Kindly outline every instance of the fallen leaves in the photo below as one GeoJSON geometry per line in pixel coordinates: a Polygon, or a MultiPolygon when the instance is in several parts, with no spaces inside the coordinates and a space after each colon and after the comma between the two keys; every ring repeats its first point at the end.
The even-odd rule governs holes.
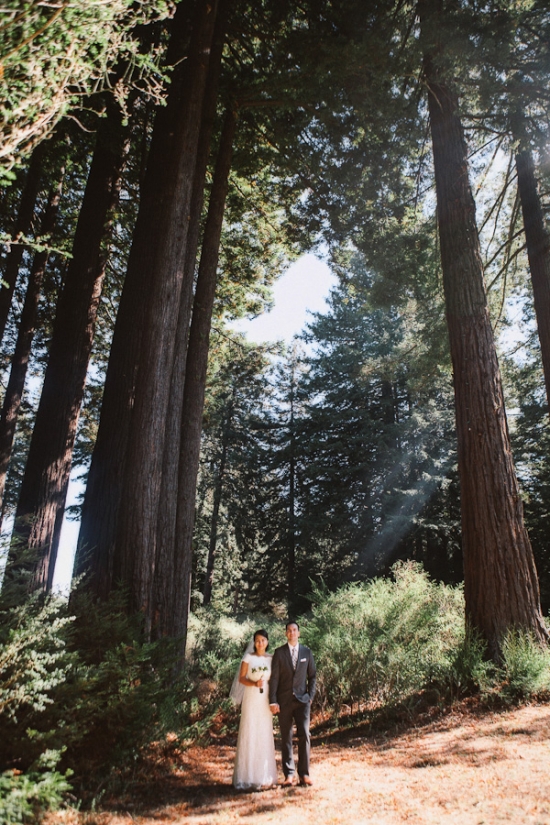
{"type": "Polygon", "coordinates": [[[130,825],[133,821],[142,825],[224,825],[254,821],[255,825],[400,825],[490,825],[508,823],[527,825],[550,825],[550,706],[541,704],[499,713],[453,713],[398,732],[374,735],[367,730],[331,733],[324,732],[313,745],[312,772],[313,788],[272,789],[255,793],[237,793],[231,786],[234,746],[229,743],[192,748],[179,754],[164,788],[157,786],[153,797],[145,791],[141,797],[120,801],[115,809],[69,822],[66,814],[50,818],[50,825],[130,825]]]}

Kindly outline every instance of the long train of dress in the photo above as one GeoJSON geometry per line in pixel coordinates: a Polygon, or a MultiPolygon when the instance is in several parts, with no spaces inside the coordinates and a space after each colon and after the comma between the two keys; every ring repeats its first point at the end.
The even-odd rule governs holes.
{"type": "Polygon", "coordinates": [[[271,672],[271,656],[257,656],[253,654],[248,654],[242,659],[248,663],[248,678],[253,677],[252,668],[267,667],[262,694],[257,687],[247,686],[244,689],[233,778],[233,785],[239,789],[248,789],[277,784],[277,774],[273,730],[273,718],[269,706],[269,692],[268,683],[271,672]]]}

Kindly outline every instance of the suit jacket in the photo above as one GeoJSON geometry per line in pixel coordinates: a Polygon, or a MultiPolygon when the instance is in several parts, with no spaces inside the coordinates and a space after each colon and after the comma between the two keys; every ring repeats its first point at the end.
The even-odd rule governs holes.
{"type": "Polygon", "coordinates": [[[291,653],[287,643],[275,650],[272,661],[271,674],[269,685],[269,700],[271,704],[287,705],[292,702],[293,697],[304,704],[312,701],[315,695],[316,683],[316,669],[313,655],[310,649],[302,644],[298,645],[298,656],[296,670],[293,670],[291,653]]]}

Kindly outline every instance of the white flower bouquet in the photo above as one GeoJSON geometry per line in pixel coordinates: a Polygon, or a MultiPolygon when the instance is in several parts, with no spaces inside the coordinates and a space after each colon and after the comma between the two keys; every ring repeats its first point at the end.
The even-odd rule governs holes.
{"type": "MultiPolygon", "coordinates": [[[[252,681],[256,682],[260,681],[268,670],[268,666],[257,666],[250,669],[248,678],[252,681]]],[[[263,693],[263,688],[264,687],[260,688],[260,693],[263,693]]]]}

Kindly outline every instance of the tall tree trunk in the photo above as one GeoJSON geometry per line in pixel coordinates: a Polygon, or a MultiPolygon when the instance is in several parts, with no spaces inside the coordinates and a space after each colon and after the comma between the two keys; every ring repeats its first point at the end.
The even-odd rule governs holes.
{"type": "Polygon", "coordinates": [[[516,135],[520,142],[515,158],[518,181],[518,189],[521,203],[534,302],[545,382],[547,399],[550,406],[550,236],[547,229],[539,195],[532,154],[526,142],[523,130],[520,125],[517,131],[522,133],[516,135]]]}
{"type": "Polygon", "coordinates": [[[7,258],[2,278],[4,282],[0,287],[0,342],[3,338],[18,274],[25,247],[16,241],[23,235],[28,235],[31,229],[36,202],[40,189],[43,158],[47,142],[43,141],[36,146],[32,153],[26,178],[22,193],[17,216],[13,233],[13,240],[7,258]]]}
{"type": "Polygon", "coordinates": [[[104,389],[99,427],[86,487],[75,565],[76,574],[91,573],[85,585],[102,598],[106,598],[114,584],[114,553],[118,516],[122,492],[128,442],[143,331],[152,288],[151,273],[163,220],[162,206],[169,167],[168,159],[178,150],[176,128],[185,99],[185,88],[189,81],[189,61],[185,59],[191,27],[192,0],[184,0],[178,4],[172,26],[166,64],[174,67],[166,106],[159,107],[156,113],[145,175],[142,186],[138,215],[134,230],[124,285],[117,315],[104,389]]]}
{"type": "MultiPolygon", "coordinates": [[[[37,312],[44,274],[49,255],[48,249],[35,253],[29,277],[24,304],[18,330],[18,334],[0,419],[0,505],[3,501],[7,474],[24,387],[35,329],[37,312]]],[[[51,190],[41,223],[39,233],[42,238],[51,236],[56,222],[63,181],[64,169],[62,169],[57,187],[51,190]]]]}
{"type": "Polygon", "coordinates": [[[290,380],[290,411],[289,434],[289,489],[288,524],[287,584],[289,616],[291,615],[295,605],[296,543],[296,467],[295,422],[296,380],[296,348],[292,354],[292,366],[290,380]]]}
{"type": "Polygon", "coordinates": [[[112,102],[107,118],[100,122],[97,140],[75,233],[71,258],[66,280],[58,301],[47,366],[16,513],[14,536],[38,554],[31,582],[31,589],[47,591],[51,588],[57,553],[57,541],[64,510],[75,436],[93,338],[95,323],[107,258],[106,240],[112,211],[118,201],[121,169],[127,148],[118,105],[112,102]]]}
{"type": "Polygon", "coordinates": [[[236,125],[236,113],[231,108],[226,114],[219,147],[205,228],[193,308],[193,316],[189,336],[185,385],[182,409],[176,535],[174,551],[174,598],[172,608],[161,620],[161,625],[169,635],[186,638],[191,587],[192,551],[197,475],[198,471],[211,322],[216,288],[220,241],[236,125]]]}
{"type": "MultiPolygon", "coordinates": [[[[537,577],[531,547],[523,519],[523,510],[511,452],[499,369],[487,304],[474,202],[469,181],[467,148],[458,111],[458,98],[438,71],[433,54],[424,58],[433,149],[443,279],[454,379],[458,450],[458,463],[461,486],[462,524],[466,610],[468,623],[479,631],[487,641],[491,655],[498,658],[502,637],[510,627],[519,627],[531,630],[540,641],[548,638],[541,612],[537,577]]],[[[426,2],[423,9],[430,14],[435,5],[426,2]]]]}
{"type": "Polygon", "coordinates": [[[157,555],[155,565],[155,585],[153,619],[156,633],[163,633],[158,621],[172,609],[175,532],[176,528],[179,455],[183,399],[194,279],[204,198],[205,178],[207,170],[212,134],[216,116],[218,86],[229,5],[228,0],[220,0],[204,102],[204,108],[193,188],[189,232],[178,321],[175,351],[171,382],[170,401],[167,418],[157,533],[157,555]]]}
{"type": "Polygon", "coordinates": [[[229,435],[232,424],[234,399],[236,388],[234,384],[232,396],[224,418],[222,433],[222,449],[214,486],[213,505],[209,538],[209,544],[203,592],[203,605],[208,606],[211,601],[214,576],[214,568],[217,544],[219,515],[225,480],[225,471],[229,441],[229,435]]]}
{"type": "Polygon", "coordinates": [[[188,62],[190,77],[185,100],[177,125],[174,156],[166,159],[167,171],[159,236],[151,277],[152,289],[142,344],[143,357],[140,361],[136,384],[135,401],[130,428],[124,481],[115,549],[114,574],[129,586],[131,608],[142,610],[149,630],[152,623],[154,567],[166,421],[171,389],[171,369],[174,359],[175,342],[189,229],[192,194],[209,61],[218,2],[197,1],[198,20],[193,29],[192,46],[188,62]]]}

